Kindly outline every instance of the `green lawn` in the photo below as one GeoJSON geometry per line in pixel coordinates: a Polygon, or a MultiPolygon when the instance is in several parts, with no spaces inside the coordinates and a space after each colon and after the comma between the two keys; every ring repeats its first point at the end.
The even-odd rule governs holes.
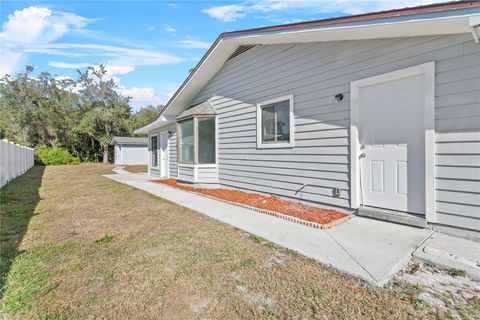
{"type": "Polygon", "coordinates": [[[98,318],[121,319],[139,318],[144,319],[250,319],[254,318],[277,319],[398,319],[435,317],[425,306],[414,299],[401,298],[390,290],[373,288],[357,279],[343,275],[328,267],[184,208],[100,176],[111,172],[112,166],[97,164],[84,164],[75,166],[36,167],[1,189],[1,297],[0,314],[7,318],[32,319],[85,319],[98,318]]]}

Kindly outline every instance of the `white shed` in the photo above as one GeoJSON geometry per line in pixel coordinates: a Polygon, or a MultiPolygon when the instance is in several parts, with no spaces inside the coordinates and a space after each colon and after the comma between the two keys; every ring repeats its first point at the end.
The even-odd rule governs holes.
{"type": "Polygon", "coordinates": [[[125,165],[146,165],[148,162],[148,145],[147,138],[133,137],[114,137],[111,142],[111,145],[114,145],[114,164],[125,165]]]}

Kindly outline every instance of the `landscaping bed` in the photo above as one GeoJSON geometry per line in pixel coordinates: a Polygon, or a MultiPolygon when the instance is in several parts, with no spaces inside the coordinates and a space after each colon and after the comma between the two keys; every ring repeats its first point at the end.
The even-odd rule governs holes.
{"type": "Polygon", "coordinates": [[[226,201],[245,205],[260,209],[283,214],[292,217],[321,225],[329,225],[341,219],[346,219],[348,215],[338,211],[330,209],[324,209],[307,205],[297,202],[279,199],[275,197],[249,193],[237,190],[225,189],[215,188],[217,189],[202,188],[198,188],[186,185],[180,184],[174,179],[163,179],[153,181],[186,191],[198,193],[226,201]]]}

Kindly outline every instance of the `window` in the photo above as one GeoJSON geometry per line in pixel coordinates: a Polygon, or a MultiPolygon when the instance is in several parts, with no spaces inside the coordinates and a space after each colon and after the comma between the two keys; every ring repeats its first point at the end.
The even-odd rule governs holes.
{"type": "Polygon", "coordinates": [[[193,119],[186,120],[178,123],[179,127],[178,133],[179,137],[179,161],[183,163],[194,163],[194,123],[193,119]]]}
{"type": "Polygon", "coordinates": [[[159,136],[155,135],[151,137],[151,167],[158,167],[158,137],[159,136]]]}
{"type": "Polygon", "coordinates": [[[290,147],[294,147],[293,126],[293,96],[289,96],[267,101],[257,105],[257,148],[269,148],[290,147]]]}
{"type": "Polygon", "coordinates": [[[215,147],[215,118],[198,118],[198,164],[214,164],[216,152],[215,147]]]}
{"type": "Polygon", "coordinates": [[[216,164],[216,150],[215,117],[195,116],[187,120],[178,121],[178,151],[179,163],[190,164],[216,164]]]}

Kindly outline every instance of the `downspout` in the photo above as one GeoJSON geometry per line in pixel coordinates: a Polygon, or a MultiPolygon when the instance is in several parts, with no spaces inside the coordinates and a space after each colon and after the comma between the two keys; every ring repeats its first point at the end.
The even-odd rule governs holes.
{"type": "Polygon", "coordinates": [[[480,40],[480,15],[475,15],[477,16],[473,16],[469,17],[469,26],[471,30],[473,37],[476,43],[479,44],[480,40]]]}

